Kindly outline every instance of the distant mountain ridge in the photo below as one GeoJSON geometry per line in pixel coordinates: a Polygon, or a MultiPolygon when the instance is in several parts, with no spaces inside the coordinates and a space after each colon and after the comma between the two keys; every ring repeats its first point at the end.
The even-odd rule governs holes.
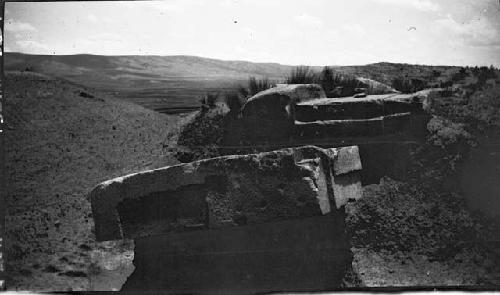
{"type": "MultiPolygon", "coordinates": [[[[119,97],[139,104],[148,108],[157,109],[168,107],[186,107],[193,108],[199,105],[199,97],[208,92],[217,92],[221,93],[235,91],[241,85],[245,85],[249,77],[268,78],[274,82],[282,82],[295,66],[272,63],[257,63],[245,61],[228,61],[210,58],[183,55],[163,56],[108,56],[84,54],[74,55],[33,55],[18,53],[4,53],[4,71],[33,71],[69,81],[76,84],[112,93],[119,97]]],[[[426,66],[388,63],[384,62],[374,64],[355,66],[331,66],[336,72],[368,78],[389,84],[395,76],[424,77],[431,77],[434,70],[444,71],[452,67],[442,66],[426,66]]],[[[323,67],[315,66],[311,70],[320,71],[323,67]]]]}
{"type": "Polygon", "coordinates": [[[127,73],[134,75],[144,75],[159,78],[221,78],[246,79],[250,76],[267,77],[274,79],[281,79],[288,73],[293,66],[283,65],[276,63],[258,63],[243,61],[229,61],[193,56],[182,55],[162,56],[108,56],[84,54],[74,55],[31,55],[19,53],[5,53],[5,64],[6,70],[23,70],[29,66],[35,71],[51,72],[57,75],[62,69],[73,68],[80,72],[87,70],[102,70],[111,75],[117,75],[127,73]]]}

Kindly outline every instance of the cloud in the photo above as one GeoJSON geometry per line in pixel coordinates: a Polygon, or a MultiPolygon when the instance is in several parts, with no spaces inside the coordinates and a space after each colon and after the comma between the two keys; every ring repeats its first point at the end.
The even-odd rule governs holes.
{"type": "Polygon", "coordinates": [[[4,25],[6,32],[34,32],[38,31],[38,29],[29,23],[25,22],[20,22],[13,20],[7,20],[4,25]]]}
{"type": "Polygon", "coordinates": [[[456,42],[460,42],[465,45],[480,47],[487,47],[491,46],[493,47],[500,46],[500,32],[487,18],[483,18],[468,22],[458,22],[449,15],[446,17],[435,21],[437,33],[446,36],[451,36],[456,42]]]}
{"type": "Polygon", "coordinates": [[[99,22],[99,19],[93,14],[89,14],[88,17],[87,17],[90,22],[97,23],[99,22]]]}
{"type": "Polygon", "coordinates": [[[430,0],[371,0],[371,1],[382,4],[405,6],[410,7],[416,9],[420,11],[429,12],[437,11],[440,10],[440,5],[430,0]]]}
{"type": "Polygon", "coordinates": [[[365,35],[366,31],[362,25],[355,23],[349,23],[351,24],[346,24],[342,25],[342,30],[349,34],[357,36],[365,35]]]}
{"type": "Polygon", "coordinates": [[[37,41],[29,40],[17,40],[19,41],[15,41],[15,43],[20,50],[20,52],[29,53],[41,54],[42,52],[45,53],[52,53],[50,47],[37,41]]]}
{"type": "Polygon", "coordinates": [[[310,15],[306,14],[302,14],[295,17],[295,21],[299,24],[306,27],[320,27],[322,24],[322,22],[320,18],[310,15]]]}
{"type": "Polygon", "coordinates": [[[132,8],[137,11],[143,9],[147,9],[152,10],[159,13],[171,12],[175,12],[177,13],[185,11],[191,8],[189,7],[202,5],[204,1],[196,0],[182,0],[184,1],[176,0],[172,0],[168,1],[124,1],[119,3],[128,8],[132,8]]]}

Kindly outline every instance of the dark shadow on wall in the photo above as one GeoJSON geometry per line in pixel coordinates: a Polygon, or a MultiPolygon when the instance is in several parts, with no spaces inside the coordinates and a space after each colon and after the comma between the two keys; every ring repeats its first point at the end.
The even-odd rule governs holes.
{"type": "Polygon", "coordinates": [[[258,292],[283,291],[313,291],[338,289],[345,274],[352,262],[352,254],[345,233],[344,214],[336,214],[297,220],[231,228],[219,230],[199,231],[180,234],[172,234],[136,239],[134,264],[136,269],[121,291],[161,291],[162,293],[231,294],[254,294],[258,292]]]}

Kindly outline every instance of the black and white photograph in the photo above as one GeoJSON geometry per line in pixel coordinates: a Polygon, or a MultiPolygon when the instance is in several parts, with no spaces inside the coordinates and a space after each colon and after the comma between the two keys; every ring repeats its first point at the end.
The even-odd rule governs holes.
{"type": "Polygon", "coordinates": [[[0,213],[5,221],[0,228],[0,289],[16,292],[120,291],[135,294],[327,294],[331,292],[416,291],[421,290],[500,291],[500,4],[499,0],[195,0],[119,1],[6,1],[2,3],[2,74],[0,99],[1,197],[0,213]]]}

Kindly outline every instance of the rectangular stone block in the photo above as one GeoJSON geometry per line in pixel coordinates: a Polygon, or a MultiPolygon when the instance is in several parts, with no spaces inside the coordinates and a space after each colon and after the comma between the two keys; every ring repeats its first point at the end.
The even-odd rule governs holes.
{"type": "Polygon", "coordinates": [[[101,183],[90,193],[91,204],[95,225],[95,233],[98,240],[110,240],[126,238],[135,238],[168,233],[214,229],[266,223],[339,213],[338,208],[344,205],[336,202],[346,199],[355,199],[361,196],[346,196],[349,192],[360,193],[354,190],[340,190],[338,186],[347,186],[359,181],[359,172],[361,165],[357,147],[323,149],[312,146],[306,146],[250,155],[233,155],[209,159],[128,175],[101,183]],[[335,177],[353,174],[351,178],[346,178],[349,182],[338,182],[335,177]],[[335,190],[343,196],[335,197],[335,190]]]}

